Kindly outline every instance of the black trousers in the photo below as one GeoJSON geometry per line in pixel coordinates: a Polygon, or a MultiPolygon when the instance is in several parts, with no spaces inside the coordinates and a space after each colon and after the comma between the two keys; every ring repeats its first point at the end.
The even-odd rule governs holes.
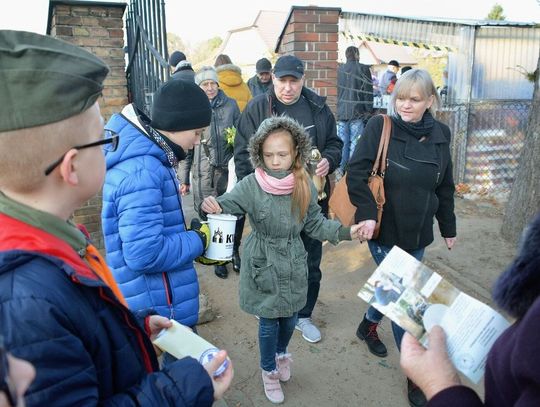
{"type": "MultiPolygon", "coordinates": [[[[306,305],[299,311],[298,318],[307,318],[311,317],[314,308],[319,294],[320,284],[322,277],[322,272],[320,268],[320,265],[322,257],[322,242],[318,240],[313,239],[303,232],[302,231],[301,236],[308,255],[307,257],[308,267],[308,288],[306,305]]],[[[323,214],[327,219],[329,210],[328,203],[328,198],[325,199],[319,202],[323,214]]]]}

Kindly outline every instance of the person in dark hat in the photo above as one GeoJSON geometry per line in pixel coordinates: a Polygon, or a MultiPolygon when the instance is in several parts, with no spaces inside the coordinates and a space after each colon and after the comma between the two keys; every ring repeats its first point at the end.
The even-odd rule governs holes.
{"type": "MultiPolygon", "coordinates": [[[[254,171],[249,159],[248,148],[249,141],[263,121],[272,115],[284,115],[299,121],[306,129],[312,146],[318,149],[322,157],[316,166],[314,174],[327,180],[327,176],[336,170],[340,163],[343,144],[337,135],[337,128],[334,116],[324,98],[304,86],[304,63],[294,55],[283,55],[276,61],[272,76],[273,86],[269,87],[266,93],[252,99],[240,117],[234,148],[234,155],[237,178],[241,180],[254,171]]],[[[321,333],[311,318],[318,296],[322,274],[320,267],[322,252],[322,243],[302,232],[301,236],[307,252],[308,276],[308,287],[305,307],[298,312],[297,329],[301,331],[304,339],[312,344],[321,341],[321,333]]],[[[328,216],[328,200],[330,183],[326,182],[325,191],[327,197],[318,202],[324,215],[328,216]]],[[[242,264],[246,263],[242,258],[242,264]]]]}
{"type": "MultiPolygon", "coordinates": [[[[32,364],[37,370],[36,377],[26,394],[26,405],[31,406],[102,404],[132,405],[135,400],[151,405],[179,405],[177,400],[192,400],[193,404],[211,406],[215,396],[220,398],[232,378],[232,370],[217,380],[212,375],[227,356],[223,351],[214,361],[203,367],[194,359],[186,358],[171,364],[161,371],[151,340],[162,329],[172,325],[169,319],[155,314],[154,310],[142,310],[136,315],[129,310],[126,299],[98,250],[91,244],[84,228],[75,226],[70,220],[73,212],[101,189],[105,174],[103,148],[112,154],[119,144],[118,134],[111,128],[104,129],[98,101],[109,69],[98,57],[76,46],[48,36],[19,31],[0,30],[0,188],[0,333],[7,349],[14,356],[32,364]]],[[[177,129],[173,104],[163,107],[159,123],[167,128],[177,129]]],[[[204,125],[208,113],[202,104],[193,116],[195,127],[204,125]]],[[[192,232],[195,250],[202,250],[202,241],[197,232],[192,232]]],[[[141,231],[147,229],[143,219],[131,218],[141,231]]],[[[128,185],[124,184],[119,187],[125,191],[128,185]]],[[[148,246],[144,253],[153,253],[148,246]]]]}
{"type": "Polygon", "coordinates": [[[191,62],[187,61],[186,57],[184,53],[180,51],[174,51],[169,58],[169,66],[170,64],[172,74],[170,78],[172,80],[186,80],[192,82],[194,81],[195,72],[193,70],[191,62]]]}
{"type": "Polygon", "coordinates": [[[137,312],[150,307],[160,315],[170,317],[184,325],[193,327],[197,324],[199,305],[199,284],[192,261],[202,255],[209,242],[208,236],[200,231],[186,229],[177,173],[178,163],[185,159],[187,151],[200,143],[202,133],[210,123],[212,113],[209,101],[204,91],[193,82],[174,80],[165,83],[154,93],[150,119],[132,103],[125,107],[121,114],[114,114],[105,126],[121,135],[117,151],[107,151],[105,155],[107,171],[103,191],[102,223],[108,263],[130,308],[137,312]]]}
{"type": "Polygon", "coordinates": [[[187,59],[185,54],[183,52],[176,50],[169,56],[169,64],[174,73],[174,71],[176,67],[181,61],[185,61],[187,59]]]}
{"type": "Polygon", "coordinates": [[[272,81],[271,75],[272,67],[271,62],[266,58],[260,58],[256,63],[256,74],[248,80],[247,84],[251,92],[253,97],[257,96],[257,95],[266,93],[267,89],[271,85],[272,81]]]}
{"type": "Polygon", "coordinates": [[[390,60],[387,65],[387,69],[382,75],[379,81],[379,85],[378,89],[381,96],[383,96],[391,94],[394,86],[397,80],[397,73],[400,67],[398,61],[394,60],[390,60]]]}

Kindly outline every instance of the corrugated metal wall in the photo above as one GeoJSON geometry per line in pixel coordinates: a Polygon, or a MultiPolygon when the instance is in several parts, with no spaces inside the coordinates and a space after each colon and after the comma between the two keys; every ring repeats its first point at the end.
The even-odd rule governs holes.
{"type": "Polygon", "coordinates": [[[339,49],[344,49],[349,45],[358,45],[358,39],[363,35],[369,35],[399,42],[415,43],[412,48],[426,49],[426,47],[440,47],[448,53],[448,100],[464,101],[468,99],[471,93],[471,77],[474,53],[474,37],[475,31],[474,26],[461,25],[456,23],[420,20],[409,18],[402,18],[356,13],[344,12],[341,16],[339,29],[344,35],[339,36],[340,41],[339,49]]]}
{"type": "Polygon", "coordinates": [[[524,74],[535,70],[540,50],[540,27],[522,23],[491,22],[487,24],[473,21],[432,21],[417,19],[343,12],[340,21],[339,50],[341,54],[348,45],[358,46],[366,36],[376,37],[378,41],[400,45],[406,42],[408,46],[427,49],[443,48],[447,55],[448,91],[443,108],[438,113],[438,118],[450,126],[453,136],[451,149],[454,165],[454,177],[456,181],[468,183],[477,191],[503,197],[510,189],[516,172],[523,143],[533,90],[533,85],[524,74]]]}
{"type": "Polygon", "coordinates": [[[492,100],[497,99],[515,99],[528,100],[532,98],[533,90],[533,83],[527,80],[524,75],[524,71],[533,72],[536,68],[540,47],[540,28],[508,27],[488,27],[481,27],[477,30],[474,62],[472,99],[492,100]]]}
{"type": "Polygon", "coordinates": [[[448,54],[448,101],[458,103],[467,102],[471,100],[486,100],[509,99],[528,100],[532,98],[533,84],[526,79],[522,71],[534,71],[540,50],[540,29],[526,24],[515,26],[503,22],[496,26],[487,26],[471,22],[465,23],[406,18],[358,13],[343,12],[340,19],[339,49],[343,50],[349,45],[357,45],[361,37],[367,35],[398,42],[416,43],[420,49],[431,46],[444,48],[448,54]]]}

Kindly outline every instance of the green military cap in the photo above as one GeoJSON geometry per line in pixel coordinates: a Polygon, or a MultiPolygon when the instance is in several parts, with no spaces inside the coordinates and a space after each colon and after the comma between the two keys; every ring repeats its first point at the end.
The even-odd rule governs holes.
{"type": "Polygon", "coordinates": [[[81,113],[93,105],[103,91],[103,81],[110,70],[103,61],[91,53],[79,47],[52,37],[24,31],[0,30],[0,132],[27,128],[57,122],[81,113]]]}

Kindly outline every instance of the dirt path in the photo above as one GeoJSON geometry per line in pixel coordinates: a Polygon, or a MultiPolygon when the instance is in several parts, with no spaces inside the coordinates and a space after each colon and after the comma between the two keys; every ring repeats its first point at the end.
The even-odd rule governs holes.
{"type": "MultiPolygon", "coordinates": [[[[366,246],[355,242],[344,242],[337,246],[325,245],[322,264],[323,278],[319,299],[314,312],[314,320],[322,330],[323,340],[317,344],[310,344],[303,340],[299,332],[295,332],[289,348],[294,357],[293,378],[284,386],[285,406],[305,407],[340,406],[407,406],[404,377],[397,366],[399,356],[395,347],[389,322],[385,319],[380,328],[381,339],[388,345],[389,356],[381,359],[369,354],[366,345],[356,338],[355,330],[367,305],[355,295],[375,268],[366,246]]],[[[458,233],[458,245],[450,252],[439,237],[426,251],[425,263],[441,274],[460,289],[489,303],[490,289],[495,278],[511,260],[515,249],[499,237],[501,208],[492,203],[457,199],[458,233]]],[[[214,321],[199,326],[199,333],[219,347],[228,350],[235,366],[235,379],[224,400],[229,407],[246,407],[271,405],[264,396],[258,364],[257,319],[239,309],[237,293],[239,278],[233,271],[226,280],[217,279],[211,267],[198,266],[202,289],[207,293],[217,317],[214,321]]],[[[475,388],[483,388],[480,382],[475,388]]]]}

